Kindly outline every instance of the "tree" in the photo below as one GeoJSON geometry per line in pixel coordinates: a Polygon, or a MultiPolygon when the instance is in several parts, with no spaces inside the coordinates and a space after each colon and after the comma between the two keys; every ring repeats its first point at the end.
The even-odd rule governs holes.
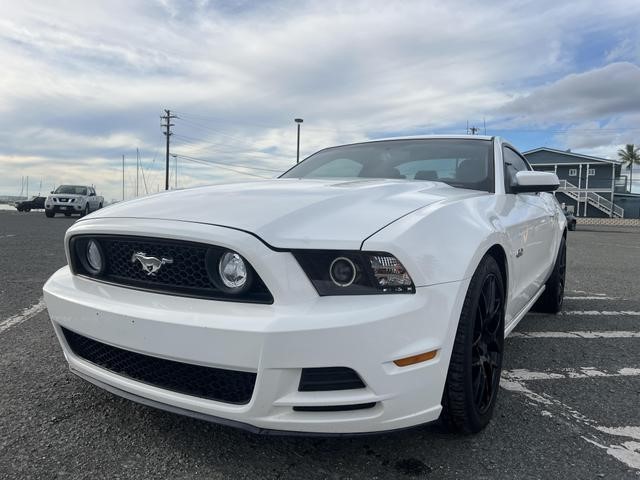
{"type": "Polygon", "coordinates": [[[629,192],[632,192],[633,180],[633,168],[634,164],[640,165],[640,147],[635,147],[634,144],[626,144],[625,149],[618,149],[618,155],[620,159],[626,164],[626,168],[629,169],[630,173],[629,192]]]}

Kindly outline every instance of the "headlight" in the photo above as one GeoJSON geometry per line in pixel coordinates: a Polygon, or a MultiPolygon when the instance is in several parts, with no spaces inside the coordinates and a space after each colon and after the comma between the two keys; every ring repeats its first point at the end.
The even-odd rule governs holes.
{"type": "Polygon", "coordinates": [[[226,252],[220,257],[218,270],[223,284],[230,289],[237,289],[241,288],[246,284],[247,278],[247,268],[243,260],[240,255],[234,252],[226,252]]]}
{"type": "Polygon", "coordinates": [[[353,262],[348,257],[338,257],[333,260],[329,268],[329,275],[334,284],[340,287],[347,287],[353,283],[357,274],[357,270],[353,262]]]}
{"type": "Polygon", "coordinates": [[[89,265],[93,270],[97,271],[101,271],[103,264],[102,255],[100,249],[95,241],[92,240],[88,242],[87,251],[87,261],[89,265]]]}
{"type": "Polygon", "coordinates": [[[410,276],[400,261],[394,256],[388,253],[378,252],[344,251],[307,251],[301,250],[293,252],[295,257],[321,296],[334,295],[382,294],[391,293],[415,293],[415,287],[410,276]]]}
{"type": "Polygon", "coordinates": [[[76,258],[78,258],[85,273],[93,276],[97,276],[103,273],[105,269],[105,257],[100,243],[94,239],[81,239],[73,243],[73,247],[76,253],[76,258]]]}
{"type": "Polygon", "coordinates": [[[221,290],[227,293],[238,294],[245,292],[252,286],[253,280],[253,274],[251,268],[241,255],[236,252],[229,250],[221,252],[218,250],[210,249],[206,257],[207,269],[210,280],[221,290]]]}
{"type": "Polygon", "coordinates": [[[390,255],[373,255],[368,258],[378,286],[384,288],[400,288],[412,285],[412,280],[398,259],[390,255]]]}

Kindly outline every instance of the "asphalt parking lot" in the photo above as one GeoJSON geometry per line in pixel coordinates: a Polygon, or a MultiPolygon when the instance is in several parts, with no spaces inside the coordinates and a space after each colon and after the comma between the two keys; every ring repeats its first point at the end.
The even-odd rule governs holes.
{"type": "Polygon", "coordinates": [[[63,234],[74,220],[62,217],[47,220],[42,212],[21,213],[0,210],[0,478],[292,478],[443,478],[450,479],[547,478],[640,478],[640,228],[579,227],[577,232],[569,232],[567,296],[561,316],[529,314],[507,341],[505,370],[494,420],[486,430],[476,436],[455,436],[434,424],[392,434],[347,438],[262,437],[137,405],[100,390],[69,373],[41,301],[41,287],[49,275],[66,263],[62,245],[63,234]]]}

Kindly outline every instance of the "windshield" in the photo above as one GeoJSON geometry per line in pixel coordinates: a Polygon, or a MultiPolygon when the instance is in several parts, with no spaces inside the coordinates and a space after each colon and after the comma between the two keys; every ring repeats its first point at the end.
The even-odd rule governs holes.
{"type": "Polygon", "coordinates": [[[87,188],[83,186],[63,185],[57,188],[54,193],[59,194],[68,194],[83,195],[87,195],[87,188]]]}
{"type": "Polygon", "coordinates": [[[342,178],[346,179],[366,178],[401,179],[423,181],[439,181],[455,187],[493,192],[492,144],[491,140],[469,139],[420,139],[418,140],[391,140],[334,147],[323,150],[309,157],[281,176],[281,178],[342,178]]]}

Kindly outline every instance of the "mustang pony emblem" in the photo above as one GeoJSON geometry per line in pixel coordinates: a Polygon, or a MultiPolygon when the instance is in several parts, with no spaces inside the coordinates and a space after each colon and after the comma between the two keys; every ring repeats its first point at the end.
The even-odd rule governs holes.
{"type": "Polygon", "coordinates": [[[164,265],[173,263],[173,259],[164,257],[160,258],[151,256],[147,256],[145,252],[137,252],[132,255],[131,262],[134,263],[137,261],[140,262],[141,266],[148,276],[155,275],[158,270],[164,265]]]}

